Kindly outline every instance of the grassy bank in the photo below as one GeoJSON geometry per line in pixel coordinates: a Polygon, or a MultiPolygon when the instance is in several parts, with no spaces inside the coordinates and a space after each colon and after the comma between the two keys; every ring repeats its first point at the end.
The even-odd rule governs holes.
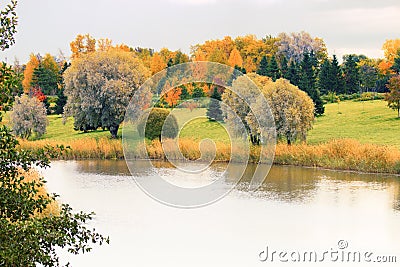
{"type": "MultiPolygon", "coordinates": [[[[283,143],[277,143],[274,162],[276,164],[318,167],[345,170],[351,170],[378,173],[391,173],[400,174],[400,150],[395,147],[370,144],[363,144],[355,140],[347,139],[331,140],[326,143],[313,145],[301,144],[296,144],[289,146],[283,143]]],[[[61,159],[123,159],[123,151],[121,141],[103,138],[98,140],[94,139],[78,140],[74,140],[63,144],[72,147],[61,159]]],[[[213,146],[205,144],[202,148],[203,156],[200,150],[198,141],[191,139],[182,139],[179,144],[181,152],[187,159],[194,160],[199,159],[202,155],[202,159],[207,160],[213,157],[213,146]]],[[[170,144],[166,143],[163,148],[159,141],[155,141],[147,143],[147,149],[148,157],[152,159],[165,160],[166,158],[164,151],[172,150],[170,144]]],[[[231,149],[230,145],[223,142],[216,142],[216,149],[215,160],[225,162],[229,161],[231,156],[231,149]]],[[[52,145],[61,144],[56,141],[48,142],[44,141],[21,141],[21,147],[24,149],[36,149],[48,144],[52,145]]],[[[259,157],[259,147],[251,147],[250,152],[250,162],[257,162],[259,157]]],[[[242,160],[246,158],[245,150],[233,151],[234,160],[242,160]]],[[[174,159],[180,156],[170,153],[174,159]]],[[[143,155],[138,154],[137,158],[143,158],[143,155]]]]}
{"type": "MultiPolygon", "coordinates": [[[[389,109],[384,101],[376,100],[362,102],[346,101],[339,104],[327,104],[325,115],[317,118],[312,129],[309,133],[307,144],[296,144],[289,146],[283,143],[278,143],[276,149],[275,163],[329,168],[370,172],[400,173],[400,120],[396,118],[396,112],[389,109]]],[[[49,126],[45,135],[39,140],[31,141],[21,140],[21,147],[25,149],[34,149],[49,145],[61,145],[70,146],[71,150],[64,155],[62,159],[123,159],[123,153],[121,140],[110,140],[108,131],[97,131],[85,133],[73,131],[73,122],[71,117],[64,126],[61,116],[49,116],[49,126]]],[[[217,149],[214,160],[221,161],[228,161],[231,155],[229,137],[223,126],[215,122],[210,122],[204,117],[206,109],[195,109],[192,113],[185,110],[177,110],[175,114],[179,125],[184,126],[180,134],[180,149],[185,157],[192,160],[200,158],[199,141],[206,138],[210,138],[216,142],[217,149]]],[[[161,144],[157,141],[147,142],[147,152],[149,157],[153,159],[166,159],[161,144]]],[[[203,148],[203,160],[213,157],[214,146],[204,142],[203,148]]],[[[252,147],[250,159],[257,161],[259,151],[258,147],[252,147]]],[[[242,151],[233,151],[238,160],[246,157],[242,151]]],[[[164,149],[170,149],[171,145],[165,144],[164,149]]],[[[139,158],[145,156],[138,154],[139,158]]]]}

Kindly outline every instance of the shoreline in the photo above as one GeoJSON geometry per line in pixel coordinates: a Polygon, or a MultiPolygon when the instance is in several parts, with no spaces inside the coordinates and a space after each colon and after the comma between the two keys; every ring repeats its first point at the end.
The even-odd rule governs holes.
{"type": "MultiPolygon", "coordinates": [[[[300,144],[296,144],[289,146],[282,143],[277,143],[273,163],[275,165],[282,165],[325,169],[339,171],[345,171],[375,174],[385,174],[400,175],[400,150],[395,147],[370,144],[362,144],[355,140],[349,139],[337,139],[329,142],[316,145],[300,144]]],[[[59,145],[70,146],[72,150],[69,150],[61,157],[54,159],[65,160],[124,160],[124,154],[121,140],[104,138],[98,139],[88,138],[79,140],[72,140],[68,142],[62,141],[50,141],[44,140],[30,141],[20,140],[20,148],[30,150],[40,149],[46,145],[54,146],[59,145]]],[[[198,141],[189,139],[183,139],[180,146],[183,155],[190,160],[196,160],[200,158],[201,154],[198,148],[198,141]]],[[[148,155],[145,155],[151,160],[157,160],[166,161],[165,153],[159,141],[148,142],[146,146],[148,155]]],[[[223,143],[216,143],[217,151],[213,162],[218,163],[228,163],[231,155],[230,145],[223,143]]],[[[259,156],[259,148],[252,146],[250,149],[249,162],[257,165],[259,156]]],[[[245,159],[246,155],[240,154],[240,150],[235,156],[236,160],[245,159]]],[[[212,159],[211,154],[206,146],[205,158],[212,159]]],[[[143,155],[138,154],[134,159],[146,159],[143,155]]]]}

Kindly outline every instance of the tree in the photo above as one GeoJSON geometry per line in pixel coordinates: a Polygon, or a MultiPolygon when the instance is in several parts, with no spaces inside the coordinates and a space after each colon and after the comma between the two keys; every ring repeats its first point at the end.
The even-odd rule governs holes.
{"type": "Polygon", "coordinates": [[[192,98],[201,98],[205,96],[204,90],[200,87],[199,86],[195,86],[195,87],[192,93],[192,98]]]}
{"type": "Polygon", "coordinates": [[[82,55],[94,52],[96,49],[96,40],[88,34],[84,35],[78,34],[74,41],[70,42],[70,46],[72,54],[72,59],[76,59],[82,55]]]}
{"type": "Polygon", "coordinates": [[[165,93],[164,98],[168,105],[168,106],[172,108],[176,106],[177,105],[180,98],[181,92],[181,88],[177,87],[179,88],[173,88],[169,90],[165,93]]]}
{"type": "MultiPolygon", "coordinates": [[[[101,127],[110,131],[112,137],[116,138],[119,127],[124,118],[126,108],[135,92],[150,74],[148,69],[143,65],[141,61],[130,52],[126,52],[117,50],[110,50],[106,52],[95,52],[84,55],[80,58],[73,61],[71,66],[64,72],[65,92],[67,99],[67,103],[64,108],[64,116],[73,116],[75,129],[84,131],[93,130],[101,127]]],[[[147,102],[138,99],[137,105],[140,109],[142,104],[147,102]]],[[[146,98],[150,97],[150,91],[144,95],[139,97],[146,98]]]]}
{"type": "Polygon", "coordinates": [[[388,103],[388,107],[393,108],[391,109],[397,110],[398,114],[398,118],[400,118],[400,75],[398,75],[393,77],[389,80],[389,84],[387,86],[390,91],[391,92],[386,93],[385,99],[388,103]]]}
{"type": "Polygon", "coordinates": [[[238,51],[236,47],[231,51],[231,52],[228,59],[228,65],[232,67],[239,66],[237,67],[242,67],[243,63],[243,60],[241,56],[239,51],[238,51]]]}
{"type": "Polygon", "coordinates": [[[276,81],[279,77],[280,76],[279,72],[279,68],[278,64],[274,55],[272,55],[269,61],[267,71],[267,76],[272,78],[273,81],[276,81]]]}
{"type": "Polygon", "coordinates": [[[378,70],[376,64],[373,60],[369,59],[362,59],[358,64],[360,81],[360,85],[362,92],[367,92],[375,89],[377,80],[378,80],[378,70]]]}
{"type": "MultiPolygon", "coordinates": [[[[274,116],[276,129],[278,137],[285,138],[288,144],[292,144],[295,140],[299,139],[303,141],[306,140],[307,131],[311,129],[314,118],[314,105],[312,99],[305,93],[285,79],[280,79],[275,82],[267,84],[263,89],[263,92],[268,101],[269,105],[272,110],[274,116]]],[[[260,108],[264,108],[259,106],[258,106],[260,108]]]]}
{"type": "Polygon", "coordinates": [[[24,78],[22,82],[24,93],[29,93],[31,87],[32,77],[33,79],[34,70],[39,67],[39,61],[38,56],[37,56],[31,53],[29,62],[26,65],[26,67],[24,71],[24,78]]]}
{"type": "Polygon", "coordinates": [[[178,134],[179,129],[178,124],[176,118],[168,109],[158,108],[152,108],[151,110],[147,110],[139,119],[137,127],[140,136],[151,140],[158,139],[161,141],[161,137],[166,138],[175,138],[178,134]]]}
{"type": "Polygon", "coordinates": [[[334,80],[332,76],[331,67],[331,62],[330,64],[329,60],[325,60],[321,66],[318,79],[318,85],[319,89],[322,94],[327,94],[328,92],[332,92],[334,91],[334,87],[333,84],[334,80]]]}
{"type": "Polygon", "coordinates": [[[268,60],[266,56],[263,56],[261,60],[256,73],[259,75],[266,76],[268,76],[268,60]]]}
{"type": "Polygon", "coordinates": [[[56,106],[54,112],[54,113],[60,115],[58,114],[63,114],[64,108],[67,102],[67,98],[64,93],[64,88],[63,88],[58,91],[57,96],[56,106]]]}
{"type": "Polygon", "coordinates": [[[343,93],[344,91],[344,84],[345,86],[344,80],[343,73],[339,65],[336,55],[333,55],[333,59],[332,60],[330,69],[331,73],[330,76],[333,80],[332,85],[333,88],[332,91],[338,93],[343,93]]]}
{"type": "Polygon", "coordinates": [[[16,0],[12,0],[11,3],[6,6],[5,9],[0,11],[0,49],[3,51],[13,45],[15,42],[14,34],[16,33],[16,28],[18,21],[18,19],[15,10],[17,5],[17,1],[16,0]]]}
{"type": "Polygon", "coordinates": [[[299,85],[300,80],[299,73],[299,69],[298,64],[293,61],[291,61],[289,66],[287,78],[293,85],[299,85]]]}
{"type": "Polygon", "coordinates": [[[159,72],[167,67],[167,65],[163,60],[159,54],[160,53],[154,53],[151,60],[151,63],[150,67],[152,74],[158,73],[159,72]]]}
{"type": "Polygon", "coordinates": [[[395,57],[394,56],[394,61],[392,67],[391,65],[391,70],[393,70],[396,74],[400,74],[400,46],[399,48],[395,57]]]}
{"type": "Polygon", "coordinates": [[[48,123],[46,115],[46,109],[43,103],[39,101],[36,97],[30,97],[24,94],[20,97],[16,96],[12,112],[10,118],[11,123],[13,131],[16,135],[26,139],[30,137],[34,133],[39,138],[45,133],[46,129],[48,123]]]}
{"type": "Polygon", "coordinates": [[[53,57],[49,54],[46,54],[42,60],[40,61],[38,66],[34,69],[30,85],[30,87],[40,87],[45,95],[53,95],[57,94],[58,86],[61,80],[60,73],[60,68],[53,57]]]}
{"type": "Polygon", "coordinates": [[[315,69],[313,65],[313,59],[312,54],[306,53],[303,57],[300,68],[300,75],[299,88],[304,91],[310,96],[314,103],[315,107],[315,115],[322,115],[324,112],[324,108],[323,103],[321,99],[319,90],[316,87],[316,78],[315,69]]]}
{"type": "Polygon", "coordinates": [[[360,91],[360,77],[359,68],[357,64],[357,59],[355,55],[347,55],[343,56],[344,61],[343,66],[345,81],[345,94],[349,94],[356,93],[360,91]]]}
{"type": "MultiPolygon", "coordinates": [[[[93,214],[73,213],[71,207],[67,204],[63,204],[60,208],[55,201],[57,196],[47,194],[44,189],[45,180],[34,170],[34,166],[43,167],[49,167],[50,157],[58,157],[62,151],[63,147],[53,148],[49,147],[37,149],[37,151],[20,150],[18,142],[6,125],[0,123],[0,261],[2,266],[22,266],[33,267],[37,265],[52,267],[60,265],[58,254],[56,249],[63,248],[74,254],[91,251],[90,243],[98,243],[109,242],[108,238],[104,238],[94,230],[89,230],[84,223],[92,219],[93,214]],[[49,214],[49,206],[56,204],[56,209],[49,214]],[[32,173],[35,177],[30,177],[32,173]]],[[[3,62],[0,79],[0,105],[4,111],[12,104],[13,99],[11,94],[16,87],[16,79],[12,70],[3,62]]],[[[13,38],[11,35],[15,32],[15,24],[3,24],[4,12],[2,10],[0,31],[2,34],[0,43],[5,44],[2,49],[7,48],[13,38]]],[[[15,12],[9,21],[16,21],[15,12]]],[[[12,1],[15,7],[17,1],[12,1]]],[[[0,122],[2,117],[0,112],[0,122]]]]}
{"type": "Polygon", "coordinates": [[[294,61],[299,64],[302,61],[305,54],[309,54],[312,50],[316,54],[316,58],[320,61],[324,60],[327,56],[327,51],[326,46],[323,40],[319,38],[313,38],[309,33],[302,31],[303,32],[289,34],[285,33],[280,33],[278,36],[278,43],[277,41],[278,49],[278,55],[282,55],[286,57],[290,61],[294,61]]]}
{"type": "Polygon", "coordinates": [[[220,106],[221,96],[219,92],[217,87],[215,87],[211,96],[209,105],[206,114],[210,121],[223,121],[222,111],[220,106]]]}

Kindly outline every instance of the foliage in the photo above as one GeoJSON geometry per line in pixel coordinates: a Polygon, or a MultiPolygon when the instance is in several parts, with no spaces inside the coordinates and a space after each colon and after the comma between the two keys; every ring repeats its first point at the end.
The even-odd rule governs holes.
{"type": "Polygon", "coordinates": [[[309,33],[302,31],[303,32],[289,34],[285,33],[280,33],[278,36],[278,54],[284,55],[289,61],[293,61],[299,64],[303,59],[304,55],[312,52],[316,53],[317,60],[324,60],[327,56],[327,51],[326,46],[323,40],[319,38],[313,38],[309,33]]]}
{"type": "MultiPolygon", "coordinates": [[[[18,88],[19,79],[18,78],[14,73],[14,72],[11,67],[7,66],[7,64],[3,62],[2,61],[0,68],[0,112],[9,110],[10,107],[13,101],[13,95],[15,95],[18,88]]],[[[1,118],[1,112],[0,114],[0,120],[1,118]]]]}
{"type": "Polygon", "coordinates": [[[34,69],[31,80],[30,84],[30,88],[40,87],[45,95],[55,95],[58,90],[58,86],[61,79],[60,74],[60,69],[53,57],[49,54],[46,54],[44,58],[40,61],[38,66],[34,69]]]}
{"type": "Polygon", "coordinates": [[[95,51],[96,49],[96,40],[88,34],[83,35],[79,34],[75,39],[75,40],[70,43],[70,46],[72,54],[72,58],[75,59],[85,54],[91,53],[95,51]]]}
{"type": "Polygon", "coordinates": [[[31,53],[29,62],[26,65],[26,67],[24,71],[24,78],[22,82],[25,94],[30,92],[31,84],[35,69],[39,67],[39,60],[37,55],[32,54],[31,53]]]}
{"type": "Polygon", "coordinates": [[[24,94],[20,97],[16,96],[12,112],[10,117],[13,131],[17,136],[27,139],[34,133],[39,138],[45,133],[47,125],[46,109],[43,104],[35,97],[30,97],[24,94]]]}
{"type": "MultiPolygon", "coordinates": [[[[55,156],[63,151],[64,147],[51,148],[46,146],[39,149],[35,152],[17,149],[18,143],[8,127],[0,124],[0,265],[8,267],[15,266],[24,266],[33,267],[37,265],[48,266],[60,266],[59,258],[56,249],[65,248],[72,253],[89,252],[91,248],[88,243],[98,243],[109,242],[108,238],[104,238],[94,230],[89,229],[84,225],[87,221],[92,219],[93,214],[73,213],[71,208],[66,204],[52,213],[48,213],[50,205],[54,205],[56,195],[51,196],[44,192],[44,178],[29,179],[29,174],[34,173],[33,166],[48,167],[50,158],[55,156]]],[[[14,73],[3,62],[0,80],[1,94],[0,104],[5,111],[12,103],[11,93],[15,83],[14,73]]],[[[1,30],[2,36],[0,37],[3,50],[13,43],[13,34],[15,30],[16,21],[15,12],[12,12],[13,17],[7,18],[9,23],[3,23],[3,15],[7,13],[8,6],[2,13],[1,30]]],[[[18,108],[18,101],[28,97],[23,96],[17,99],[14,110],[18,108]]],[[[11,3],[15,6],[16,0],[11,3]]],[[[39,102],[35,97],[34,101],[39,102]]]]}
{"type": "Polygon", "coordinates": [[[303,54],[303,59],[300,66],[300,73],[299,88],[304,91],[310,96],[314,103],[315,107],[314,111],[316,115],[322,115],[324,112],[324,108],[322,100],[317,86],[316,75],[317,77],[316,68],[317,68],[316,63],[317,62],[315,56],[313,52],[309,53],[303,54]]]}
{"type": "Polygon", "coordinates": [[[263,92],[269,103],[271,109],[274,116],[276,129],[278,136],[287,140],[289,145],[298,139],[306,141],[307,131],[311,129],[314,118],[314,106],[310,97],[305,93],[285,79],[279,79],[274,83],[269,83],[263,88],[263,92]]]}
{"type": "MultiPolygon", "coordinates": [[[[75,59],[72,64],[65,72],[63,76],[65,84],[65,90],[64,92],[68,99],[64,109],[64,116],[73,116],[75,120],[74,125],[75,129],[84,131],[93,130],[101,127],[110,131],[112,137],[116,138],[119,127],[124,118],[126,108],[135,92],[149,75],[148,69],[142,64],[140,60],[131,53],[118,50],[111,50],[104,52],[93,52],[75,59]]],[[[150,97],[150,91],[139,97],[143,98],[137,100],[138,108],[144,108],[140,103],[147,103],[144,100],[150,97]]]]}
{"type": "Polygon", "coordinates": [[[344,64],[343,68],[345,80],[345,89],[344,93],[346,94],[350,94],[359,92],[360,86],[360,75],[359,68],[357,64],[358,61],[355,55],[347,55],[343,57],[344,59],[344,64]]]}
{"type": "Polygon", "coordinates": [[[199,87],[200,86],[195,86],[195,87],[192,93],[192,98],[201,98],[205,96],[205,94],[203,88],[199,87]]]}
{"type": "Polygon", "coordinates": [[[175,138],[177,135],[179,130],[177,120],[175,116],[167,109],[157,108],[152,108],[151,111],[145,112],[139,120],[137,127],[140,136],[152,140],[157,139],[161,140],[161,136],[164,138],[175,138]]]}
{"type": "Polygon", "coordinates": [[[220,105],[221,97],[220,93],[218,92],[218,88],[214,88],[213,93],[211,96],[209,105],[206,114],[210,121],[223,121],[223,117],[221,107],[220,105]]]}
{"type": "Polygon", "coordinates": [[[17,5],[17,1],[16,0],[12,0],[11,3],[6,6],[5,9],[0,11],[0,50],[4,51],[5,50],[14,44],[15,42],[14,34],[16,33],[16,28],[18,21],[18,19],[15,10],[17,5]]]}
{"type": "Polygon", "coordinates": [[[385,99],[388,103],[388,107],[393,108],[391,109],[397,110],[398,114],[398,118],[400,118],[400,75],[399,75],[392,77],[389,81],[388,88],[390,91],[391,92],[387,93],[385,99]]]}

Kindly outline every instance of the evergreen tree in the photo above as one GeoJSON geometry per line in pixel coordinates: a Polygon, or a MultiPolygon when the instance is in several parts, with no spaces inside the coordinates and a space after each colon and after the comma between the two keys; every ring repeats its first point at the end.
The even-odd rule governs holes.
{"type": "Polygon", "coordinates": [[[267,76],[268,76],[268,66],[269,64],[266,56],[263,56],[260,62],[260,64],[256,72],[258,75],[267,76]]]}
{"type": "Polygon", "coordinates": [[[315,107],[315,115],[322,115],[324,112],[324,108],[323,103],[321,99],[319,90],[316,87],[316,79],[315,70],[313,66],[313,60],[311,55],[311,58],[309,53],[304,53],[303,59],[301,63],[300,74],[299,88],[304,91],[310,96],[314,103],[315,107]]]}
{"type": "Polygon", "coordinates": [[[332,91],[338,94],[344,93],[344,79],[343,74],[338,62],[336,55],[333,55],[333,59],[332,59],[330,71],[331,71],[331,76],[333,80],[332,85],[332,91]]]}
{"type": "Polygon", "coordinates": [[[318,87],[320,91],[322,94],[326,94],[329,92],[333,92],[334,88],[333,89],[334,78],[332,75],[332,73],[331,64],[329,60],[325,60],[322,65],[318,76],[318,87]]]}
{"type": "Polygon", "coordinates": [[[52,95],[56,94],[58,87],[58,83],[60,79],[58,72],[59,71],[55,72],[42,66],[43,65],[39,65],[39,67],[34,70],[31,83],[31,88],[40,87],[45,95],[52,95]]]}
{"type": "Polygon", "coordinates": [[[289,79],[289,72],[288,65],[288,61],[286,57],[287,56],[283,56],[280,63],[280,71],[281,75],[280,76],[286,79],[289,79]]]}
{"type": "Polygon", "coordinates": [[[344,71],[345,81],[344,93],[347,94],[351,94],[356,93],[360,91],[360,76],[359,69],[357,65],[356,59],[354,55],[347,55],[349,56],[344,56],[345,62],[344,60],[343,67],[344,71]]]}
{"type": "Polygon", "coordinates": [[[274,55],[273,54],[269,61],[267,71],[267,76],[271,78],[272,78],[273,81],[276,81],[279,77],[280,79],[279,70],[278,64],[274,55]]]}
{"type": "Polygon", "coordinates": [[[211,96],[209,105],[206,114],[210,121],[223,121],[223,117],[221,108],[220,103],[221,99],[221,95],[218,91],[218,89],[219,88],[215,87],[212,95],[211,96]]]}
{"type": "Polygon", "coordinates": [[[299,84],[300,79],[299,76],[299,69],[297,63],[296,63],[292,60],[290,63],[288,71],[287,78],[292,84],[298,86],[299,84]]]}
{"type": "Polygon", "coordinates": [[[187,86],[182,85],[181,87],[181,91],[180,98],[181,100],[185,100],[190,98],[190,95],[186,87],[187,86]]]}
{"type": "Polygon", "coordinates": [[[67,98],[64,93],[64,89],[62,87],[62,89],[58,91],[57,95],[58,97],[56,102],[55,113],[56,114],[63,114],[64,107],[67,101],[67,98]]]}
{"type": "Polygon", "coordinates": [[[203,89],[199,87],[195,87],[192,94],[192,98],[200,98],[205,96],[203,89]]]}
{"type": "Polygon", "coordinates": [[[394,62],[391,68],[395,73],[400,74],[400,49],[399,49],[395,58],[394,57],[394,62]]]}

